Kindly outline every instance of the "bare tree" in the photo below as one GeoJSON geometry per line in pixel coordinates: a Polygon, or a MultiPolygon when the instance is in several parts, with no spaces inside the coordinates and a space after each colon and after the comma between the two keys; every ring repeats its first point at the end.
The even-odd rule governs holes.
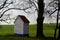
{"type": "Polygon", "coordinates": [[[56,18],[55,16],[56,20],[56,25],[54,37],[56,40],[56,33],[58,28],[59,30],[58,35],[58,39],[60,39],[60,28],[59,24],[60,14],[60,0],[54,0],[48,4],[49,7],[49,4],[51,8],[52,6],[54,10],[53,11],[49,10],[45,12],[49,13],[50,16],[56,12],[57,11],[56,15],[57,14],[56,16],[55,14],[56,18]],[[51,11],[51,12],[50,13],[50,11],[51,11]]]}
{"type": "Polygon", "coordinates": [[[43,18],[44,8],[44,0],[38,0],[38,13],[37,24],[37,37],[42,38],[44,37],[43,30],[43,24],[44,16],[43,18]]]}

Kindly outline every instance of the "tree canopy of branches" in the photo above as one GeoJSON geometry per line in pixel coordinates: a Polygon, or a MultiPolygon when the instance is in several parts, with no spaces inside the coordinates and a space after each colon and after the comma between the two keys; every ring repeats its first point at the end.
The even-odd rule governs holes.
{"type": "MultiPolygon", "coordinates": [[[[0,18],[2,18],[5,13],[10,10],[22,10],[27,13],[33,13],[37,11],[38,10],[37,1],[38,0],[3,0],[5,1],[1,0],[0,3],[0,18]],[[12,4],[12,8],[11,6],[12,4]]],[[[1,21],[5,21],[3,20],[1,19],[1,21]]]]}

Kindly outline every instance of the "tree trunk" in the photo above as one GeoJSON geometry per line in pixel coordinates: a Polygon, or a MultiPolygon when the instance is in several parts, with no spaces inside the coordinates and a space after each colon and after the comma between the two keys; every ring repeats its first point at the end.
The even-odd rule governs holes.
{"type": "MultiPolygon", "coordinates": [[[[60,1],[58,0],[58,17],[60,13],[60,1]]],[[[59,27],[58,39],[60,39],[60,24],[59,27]]]]}
{"type": "Polygon", "coordinates": [[[43,24],[44,16],[43,18],[44,9],[44,5],[43,1],[45,0],[38,0],[38,9],[39,7],[38,12],[37,24],[37,37],[39,37],[39,38],[44,36],[43,33],[43,24]]]}
{"type": "Polygon", "coordinates": [[[60,25],[59,28],[58,39],[60,39],[60,25]]]}

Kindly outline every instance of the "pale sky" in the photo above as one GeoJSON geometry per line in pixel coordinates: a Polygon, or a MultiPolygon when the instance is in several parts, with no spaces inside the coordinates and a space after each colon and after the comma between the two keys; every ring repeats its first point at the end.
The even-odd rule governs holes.
{"type": "MultiPolygon", "coordinates": [[[[27,18],[30,22],[30,24],[36,24],[37,22],[36,23],[37,16],[37,12],[29,14],[24,12],[25,11],[19,10],[11,10],[5,13],[6,14],[10,14],[8,13],[12,14],[11,18],[16,17],[19,15],[23,15],[27,17],[27,18]]],[[[49,19],[47,16],[44,21],[44,23],[51,23],[49,22],[55,23],[56,21],[56,19],[54,18],[49,19]]],[[[45,1],[46,5],[52,0],[45,0],[44,3],[45,1]]],[[[10,24],[13,24],[14,20],[10,21],[9,20],[10,24]]],[[[4,22],[0,22],[0,24],[7,24],[4,22]]],[[[13,7],[11,4],[10,7],[13,7]]]]}

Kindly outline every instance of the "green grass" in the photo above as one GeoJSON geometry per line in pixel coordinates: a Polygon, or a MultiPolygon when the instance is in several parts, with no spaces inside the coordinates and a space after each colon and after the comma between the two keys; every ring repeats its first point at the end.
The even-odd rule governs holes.
{"type": "Polygon", "coordinates": [[[37,29],[36,25],[30,25],[29,30],[29,35],[32,36],[36,36],[36,29],[37,29]]]}
{"type": "MultiPolygon", "coordinates": [[[[37,29],[36,25],[30,25],[29,28],[29,36],[32,38],[27,37],[29,38],[25,37],[22,37],[14,36],[14,26],[12,25],[0,25],[0,40],[6,39],[7,40],[21,40],[19,39],[24,40],[40,40],[33,37],[36,37],[36,31],[37,33],[36,29],[37,29]]],[[[44,24],[43,27],[44,25],[43,30],[43,32],[46,37],[54,37],[55,25],[56,24],[44,24]]],[[[57,31],[57,33],[58,33],[58,32],[57,31]]]]}
{"type": "Polygon", "coordinates": [[[48,37],[49,36],[54,37],[55,27],[57,25],[53,24],[44,24],[43,27],[44,25],[43,29],[45,29],[43,31],[44,35],[48,37]]]}
{"type": "Polygon", "coordinates": [[[0,35],[2,35],[13,34],[14,30],[13,32],[14,28],[13,25],[0,25],[1,29],[0,27],[0,35]]]}
{"type": "MultiPolygon", "coordinates": [[[[43,32],[46,37],[50,36],[48,37],[54,37],[55,30],[56,26],[56,24],[44,24],[43,27],[44,25],[43,30],[43,32]]],[[[56,38],[58,35],[58,31],[57,29],[56,38]]]]}

